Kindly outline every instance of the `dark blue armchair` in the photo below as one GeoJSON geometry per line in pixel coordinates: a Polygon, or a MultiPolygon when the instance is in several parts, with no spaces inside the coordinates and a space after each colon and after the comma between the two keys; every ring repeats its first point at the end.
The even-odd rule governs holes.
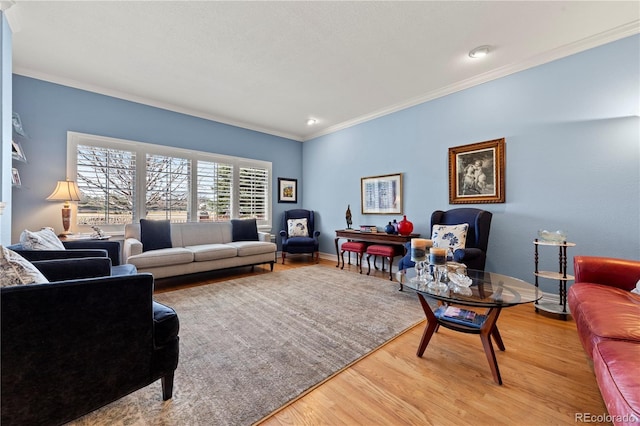
{"type": "MultiPolygon", "coordinates": [[[[430,232],[434,225],[455,225],[464,223],[468,223],[469,227],[467,231],[466,244],[464,249],[459,249],[454,252],[454,261],[465,264],[469,269],[484,270],[486,261],[486,255],[490,228],[492,217],[492,213],[484,210],[473,208],[458,208],[445,211],[438,210],[432,213],[430,232]]],[[[407,255],[400,260],[399,265],[399,269],[404,269],[412,267],[416,264],[411,261],[410,250],[410,242],[407,245],[407,255]]]]}
{"type": "Polygon", "coordinates": [[[314,230],[314,212],[309,210],[302,209],[286,210],[283,215],[282,228],[280,232],[282,247],[282,264],[285,262],[286,253],[297,254],[310,253],[317,263],[319,260],[319,242],[318,238],[321,232],[314,230]]]}

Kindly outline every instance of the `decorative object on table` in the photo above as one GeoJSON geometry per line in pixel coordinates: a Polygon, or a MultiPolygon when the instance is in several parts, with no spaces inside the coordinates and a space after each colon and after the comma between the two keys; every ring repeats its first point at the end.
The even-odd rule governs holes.
{"type": "Polygon", "coordinates": [[[394,174],[361,178],[361,210],[362,214],[402,214],[402,174],[394,174]]]}
{"type": "Polygon", "coordinates": [[[26,162],[26,156],[22,147],[22,146],[19,141],[13,140],[12,141],[12,158],[19,161],[26,162]]]}
{"type": "Polygon", "coordinates": [[[505,139],[502,138],[473,144],[449,148],[449,204],[480,203],[505,203],[505,139]]]}
{"type": "Polygon", "coordinates": [[[377,227],[372,225],[361,225],[360,228],[360,232],[370,233],[374,233],[378,232],[377,229],[377,227]]]}
{"type": "Polygon", "coordinates": [[[396,233],[396,229],[390,221],[385,227],[385,232],[388,234],[394,234],[396,233]]]}
{"type": "Polygon", "coordinates": [[[55,189],[51,195],[45,198],[50,201],[65,201],[62,210],[62,218],[64,231],[63,235],[69,233],[71,213],[69,202],[72,201],[81,201],[81,194],[76,182],[74,181],[67,180],[65,181],[58,181],[55,189]]]}
{"type": "Polygon", "coordinates": [[[278,178],[278,203],[297,203],[297,179],[289,178],[278,178]]]}
{"type": "Polygon", "coordinates": [[[102,239],[106,236],[103,230],[97,226],[93,226],[90,228],[92,228],[94,232],[92,233],[91,237],[97,239],[102,239]]]}
{"type": "Polygon", "coordinates": [[[420,238],[413,238],[411,241],[411,246],[410,253],[411,259],[415,264],[415,268],[417,275],[416,279],[420,282],[427,282],[424,272],[426,267],[427,253],[427,248],[431,248],[432,244],[431,240],[420,238]]]}
{"type": "Polygon", "coordinates": [[[352,214],[350,209],[350,205],[348,205],[345,215],[345,217],[347,225],[347,229],[351,229],[352,221],[352,214]]]}
{"type": "Polygon", "coordinates": [[[446,264],[446,258],[447,248],[431,247],[429,253],[429,262],[430,268],[433,274],[433,281],[428,284],[436,289],[446,289],[447,287],[448,276],[446,264]]]}
{"type": "Polygon", "coordinates": [[[398,223],[396,219],[394,219],[392,223],[392,226],[393,224],[395,230],[395,234],[398,234],[398,223]]]}
{"type": "Polygon", "coordinates": [[[412,233],[413,229],[413,223],[408,220],[407,221],[406,215],[404,215],[402,220],[398,223],[398,232],[399,234],[404,236],[409,235],[412,233]]]}
{"type": "Polygon", "coordinates": [[[559,230],[553,232],[545,230],[538,230],[538,237],[540,241],[544,242],[561,243],[567,240],[567,234],[565,231],[559,230]]]}

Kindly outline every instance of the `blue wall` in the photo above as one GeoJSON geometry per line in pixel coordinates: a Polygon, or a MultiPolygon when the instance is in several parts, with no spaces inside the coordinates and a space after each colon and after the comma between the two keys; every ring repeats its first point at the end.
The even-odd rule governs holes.
{"type": "MultiPolygon", "coordinates": [[[[319,229],[322,233],[321,252],[334,252],[334,231],[345,227],[344,211],[350,203],[354,225],[367,224],[383,226],[398,216],[360,215],[360,177],[403,172],[405,214],[414,224],[415,231],[427,236],[431,211],[465,206],[483,208],[494,213],[488,251],[487,269],[532,281],[534,268],[533,245],[538,229],[565,230],[576,247],[568,251],[570,255],[598,255],[640,259],[640,36],[634,36],[481,85],[306,142],[303,147],[304,207],[319,211],[319,229]],[[448,148],[505,137],[506,142],[506,204],[450,205],[448,195],[448,148]]],[[[557,270],[557,250],[544,252],[541,260],[545,269],[557,270]]],[[[542,288],[553,291],[558,284],[547,282],[542,288]]]]}
{"type": "MultiPolygon", "coordinates": [[[[67,130],[129,140],[177,147],[268,161],[272,162],[274,194],[277,194],[277,177],[297,178],[302,184],[302,146],[300,142],[223,124],[140,104],[21,76],[13,75],[13,107],[20,115],[30,139],[22,144],[29,164],[19,165],[23,188],[13,190],[13,208],[12,241],[16,242],[23,229],[38,229],[43,226],[51,226],[62,232],[60,210],[62,204],[45,201],[46,197],[54,190],[56,180],[66,179],[66,160],[67,130]]],[[[284,210],[294,207],[297,204],[278,204],[274,195],[273,209],[274,233],[279,229],[279,220],[284,210]]],[[[302,194],[299,193],[297,207],[302,205],[302,194]]]]}

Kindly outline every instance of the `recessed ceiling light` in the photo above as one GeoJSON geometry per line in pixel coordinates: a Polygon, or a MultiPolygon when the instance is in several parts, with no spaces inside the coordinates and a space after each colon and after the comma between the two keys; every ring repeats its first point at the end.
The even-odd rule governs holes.
{"type": "Polygon", "coordinates": [[[490,50],[490,46],[486,45],[484,45],[475,48],[469,52],[469,57],[474,58],[480,58],[484,57],[488,54],[490,50]]]}
{"type": "Polygon", "coordinates": [[[317,123],[317,120],[312,118],[309,118],[306,123],[307,123],[308,126],[311,126],[317,123]]]}

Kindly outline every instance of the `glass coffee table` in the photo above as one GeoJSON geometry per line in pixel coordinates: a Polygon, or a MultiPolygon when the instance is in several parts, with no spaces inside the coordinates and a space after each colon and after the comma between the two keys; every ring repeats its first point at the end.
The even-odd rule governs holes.
{"type": "Polygon", "coordinates": [[[417,351],[418,358],[422,356],[432,336],[440,326],[459,332],[479,335],[495,382],[501,385],[502,381],[491,339],[492,337],[500,350],[504,352],[505,348],[497,326],[497,320],[503,308],[534,302],[543,296],[535,286],[519,279],[495,273],[465,269],[455,264],[449,266],[449,281],[445,288],[436,288],[431,281],[418,281],[414,267],[396,272],[396,278],[400,285],[400,290],[406,287],[416,292],[427,319],[427,323],[417,351]],[[427,299],[438,300],[438,307],[434,309],[428,304],[427,299]]]}

